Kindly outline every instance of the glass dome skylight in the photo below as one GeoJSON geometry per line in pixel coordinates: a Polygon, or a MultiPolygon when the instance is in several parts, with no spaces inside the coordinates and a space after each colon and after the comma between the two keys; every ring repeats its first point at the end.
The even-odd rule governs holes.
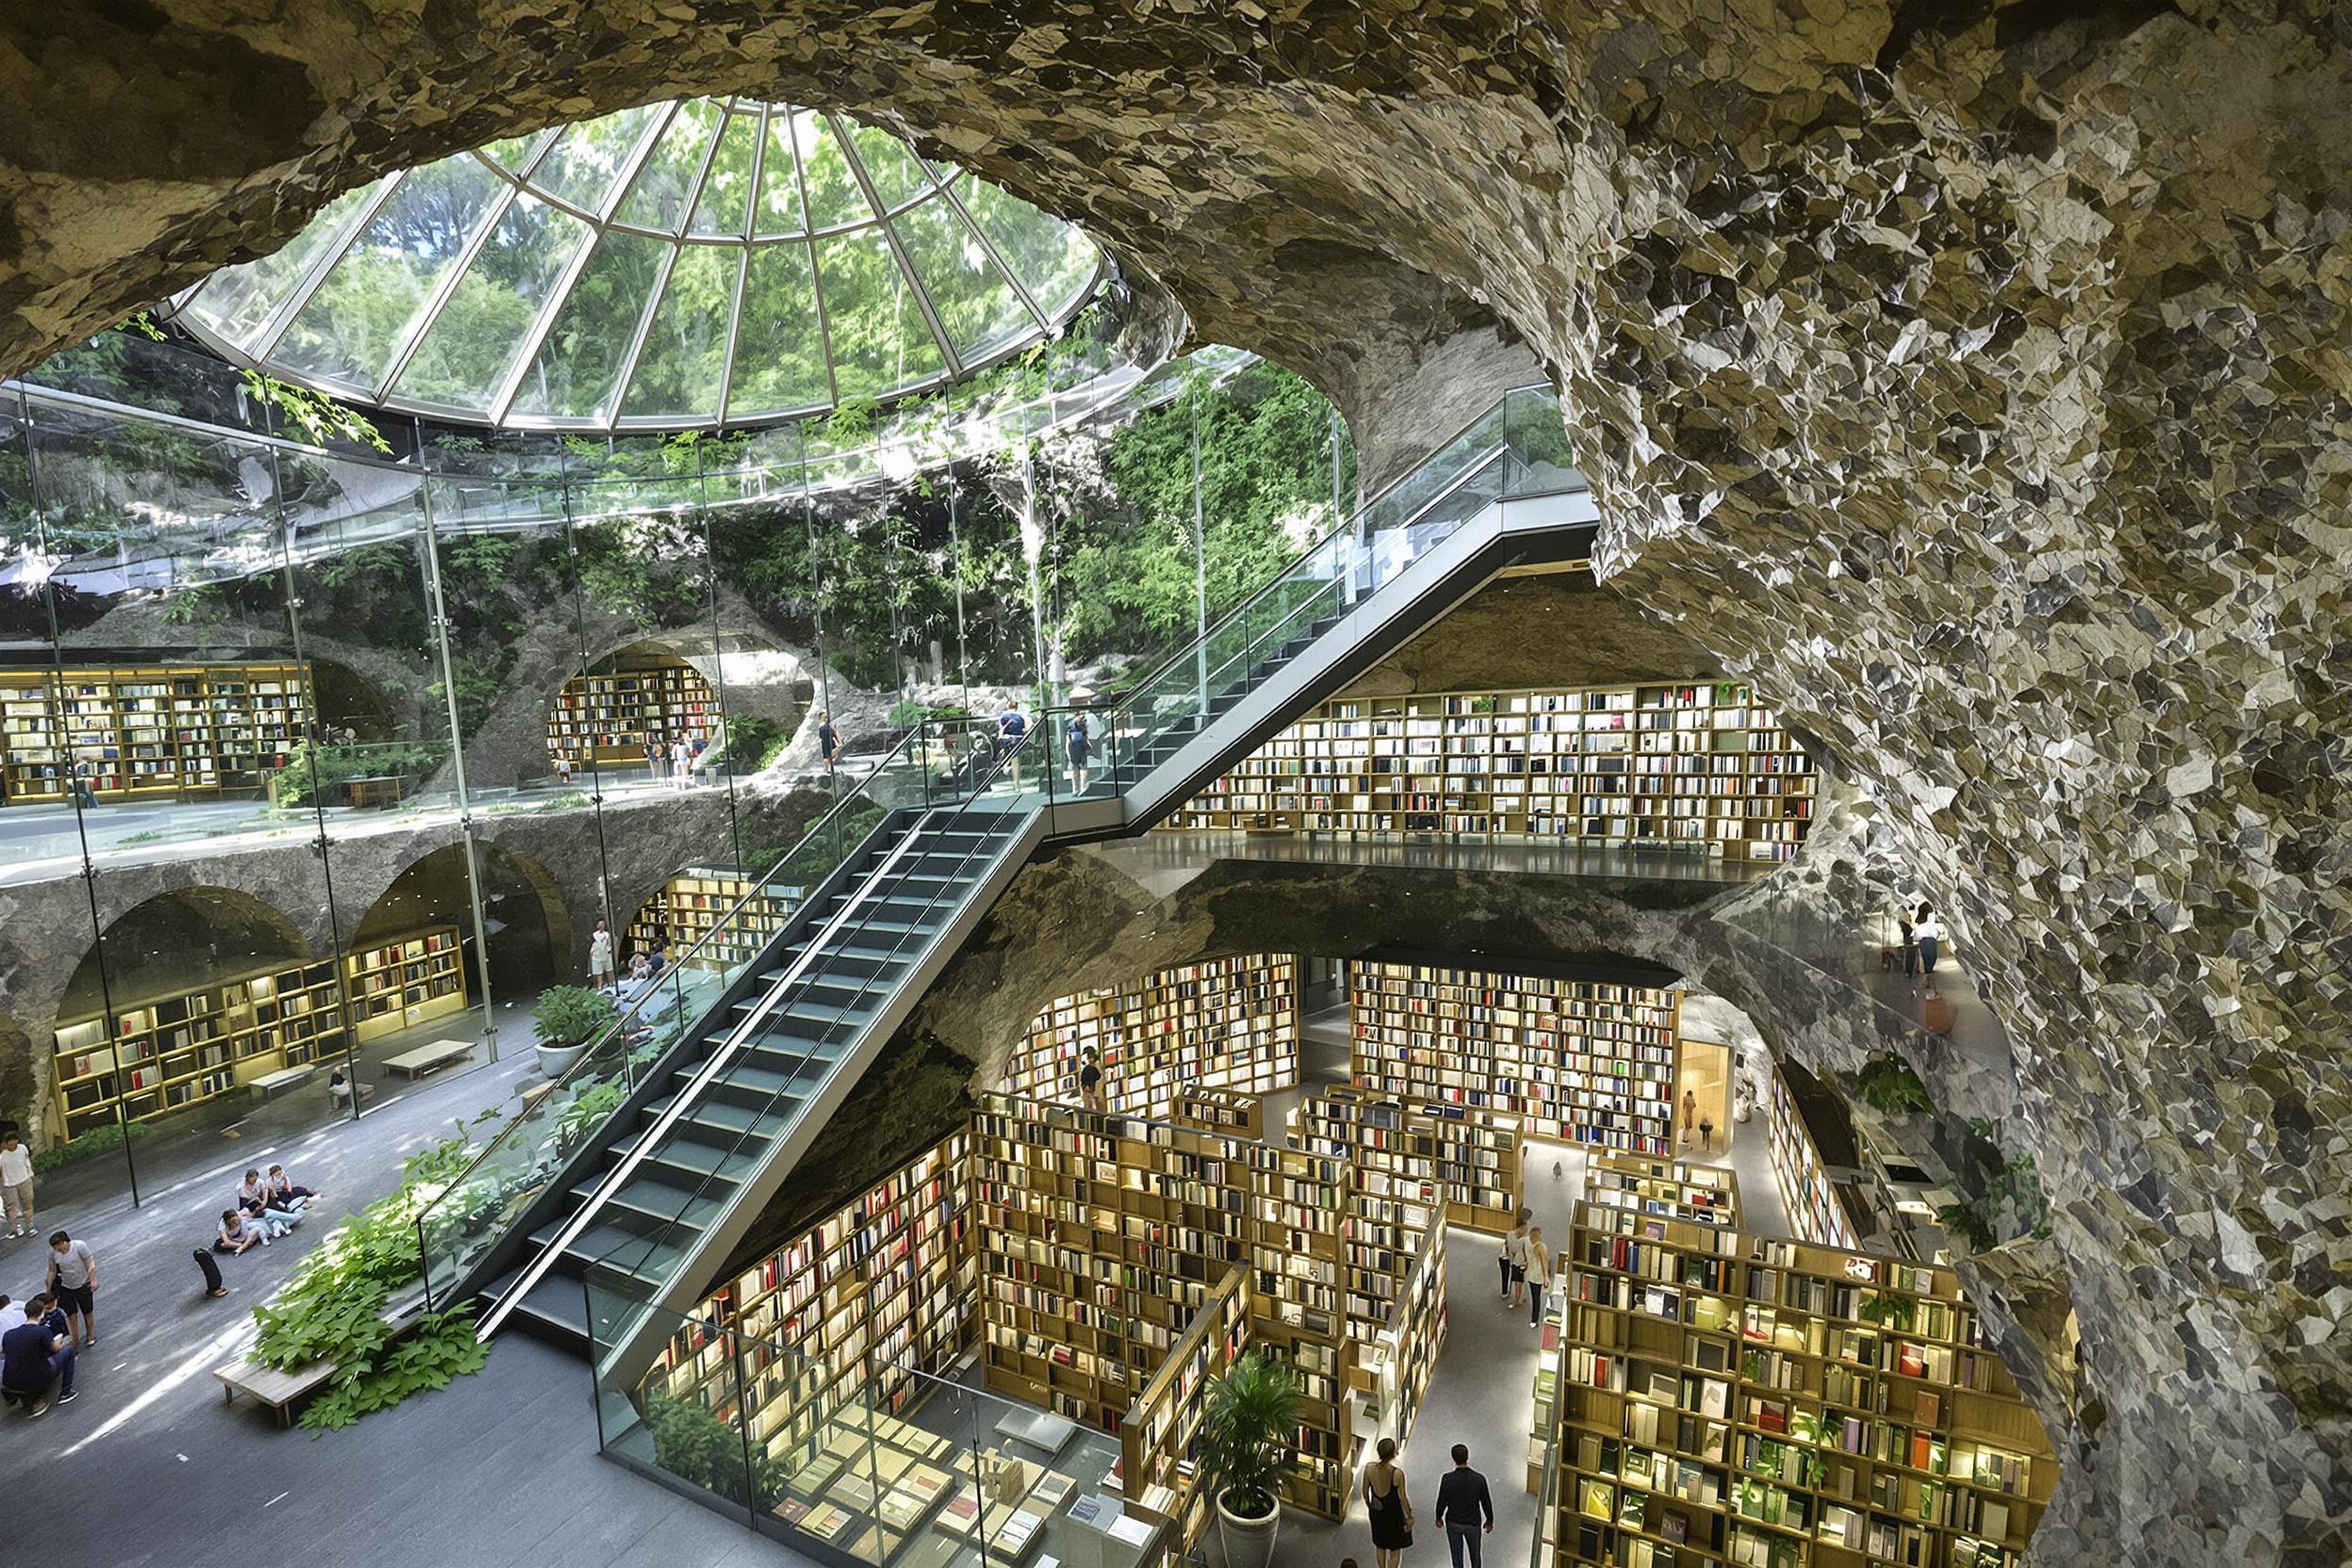
{"type": "Polygon", "coordinates": [[[1081,232],[958,169],[924,160],[890,134],[833,113],[739,99],[655,104],[514,139],[385,178],[336,199],[279,253],[215,274],[176,301],[177,320],[223,355],[365,403],[458,420],[520,428],[670,429],[776,419],[948,382],[1054,333],[1082,303],[1102,263],[1081,232]]]}

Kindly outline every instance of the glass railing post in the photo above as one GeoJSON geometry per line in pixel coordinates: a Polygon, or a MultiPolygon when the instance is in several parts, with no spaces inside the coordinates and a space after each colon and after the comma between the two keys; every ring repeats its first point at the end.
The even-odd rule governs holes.
{"type": "Polygon", "coordinates": [[[733,1402],[733,1422],[740,1444],[742,1473],[741,1499],[745,1511],[745,1526],[756,1530],[762,1499],[760,1467],[755,1461],[751,1435],[747,1395],[749,1389],[742,1356],[743,1337],[731,1330],[721,1330],[727,1336],[728,1356],[733,1364],[736,1396],[733,1402]]]}

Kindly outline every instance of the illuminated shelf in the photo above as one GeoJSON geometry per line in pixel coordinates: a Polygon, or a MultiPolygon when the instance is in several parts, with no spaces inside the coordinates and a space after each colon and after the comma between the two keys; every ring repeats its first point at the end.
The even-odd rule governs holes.
{"type": "Polygon", "coordinates": [[[669,768],[668,746],[678,739],[716,740],[722,714],[716,694],[694,667],[675,658],[657,656],[612,662],[615,667],[569,678],[548,708],[545,731],[550,760],[613,765],[643,764],[648,737],[662,746],[662,770],[669,768]]]}
{"type": "Polygon", "coordinates": [[[1731,1228],[1742,1223],[1738,1176],[1726,1168],[1595,1152],[1588,1158],[1587,1198],[1596,1204],[1625,1208],[1646,1215],[1731,1228]]]}
{"type": "Polygon", "coordinates": [[[1674,1150],[1674,1090],[1679,1065],[1679,991],[1634,985],[1508,973],[1398,961],[1359,960],[1349,964],[1351,1075],[1357,1083],[1407,1097],[1517,1117],[1526,1135],[1638,1154],[1670,1155],[1674,1150]]]}
{"type": "Polygon", "coordinates": [[[1253,1140],[1264,1138],[1264,1108],[1262,1096],[1226,1089],[1195,1087],[1178,1090],[1169,1119],[1183,1126],[1253,1140]]]}
{"type": "Polygon", "coordinates": [[[1812,1568],[1918,1563],[1922,1568],[2005,1568],[2018,1560],[2057,1481],[2057,1463],[2043,1429],[1979,1331],[1974,1312],[1951,1271],[1588,1204],[1579,1204],[1562,1273],[1564,1330],[1553,1371],[1556,1431],[1547,1530],[1557,1562],[1621,1568],[1688,1568],[1719,1563],[1812,1568]]]}
{"type": "Polygon", "coordinates": [[[1685,683],[1337,698],[1279,734],[1168,817],[1168,829],[1530,839],[1647,849],[1685,849],[1733,859],[1774,861],[1789,858],[1809,829],[1815,804],[1813,765],[1772,711],[1757,706],[1743,682],[1685,683]]]}
{"type": "Polygon", "coordinates": [[[1295,960],[1291,956],[1258,954],[1207,960],[1159,972],[1135,985],[1103,988],[1058,999],[1039,1013],[1015,1054],[1003,1086],[1010,1094],[1075,1103],[1083,1051],[1094,1049],[1103,1073],[1104,1110],[1168,1119],[1174,1116],[1178,1093],[1188,1088],[1223,1088],[1259,1095],[1294,1086],[1298,1081],[1298,1004],[1295,960]]]}
{"type": "Polygon", "coordinates": [[[696,967],[721,971],[752,960],[784,925],[806,893],[797,885],[760,883],[737,867],[697,866],[682,869],[641,906],[625,929],[615,963],[624,971],[631,954],[650,953],[666,937],[674,962],[691,962],[696,967]],[[714,932],[721,933],[702,953],[688,960],[688,952],[714,932]],[[719,932],[729,912],[748,899],[742,917],[719,932]]]}
{"type": "Polygon", "coordinates": [[[1819,1245],[1853,1249],[1860,1245],[1843,1205],[1835,1191],[1818,1150],[1777,1069],[1772,1074],[1769,1114],[1769,1160],[1791,1226],[1801,1239],[1819,1245]]]}
{"type": "Polygon", "coordinates": [[[452,924],[398,935],[351,951],[343,961],[355,1037],[365,1041],[465,1010],[466,988],[459,930],[452,924]]]}
{"type": "Polygon", "coordinates": [[[173,664],[0,672],[0,766],[8,804],[68,800],[75,764],[86,764],[92,792],[103,800],[261,790],[266,771],[283,766],[289,751],[306,734],[312,716],[307,679],[298,663],[259,662],[222,664],[173,664]]]}

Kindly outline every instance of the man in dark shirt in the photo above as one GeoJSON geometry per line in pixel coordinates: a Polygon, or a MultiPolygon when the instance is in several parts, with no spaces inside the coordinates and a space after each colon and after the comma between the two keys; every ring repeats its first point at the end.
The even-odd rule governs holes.
{"type": "Polygon", "coordinates": [[[27,1321],[0,1336],[0,1386],[29,1399],[39,1400],[55,1382],[58,1387],[57,1403],[70,1402],[74,1396],[74,1375],[75,1352],[65,1332],[47,1317],[52,1306],[51,1298],[41,1294],[27,1303],[27,1321]]]}
{"type": "Polygon", "coordinates": [[[820,746],[823,764],[828,776],[835,771],[839,742],[838,733],[831,721],[829,711],[821,711],[817,736],[820,746]]]}
{"type": "Polygon", "coordinates": [[[1469,1466],[1470,1454],[1467,1446],[1457,1444],[1450,1449],[1455,1468],[1441,1480],[1433,1516],[1445,1528],[1454,1568],[1462,1568],[1466,1550],[1470,1568],[1481,1568],[1481,1533],[1491,1533],[1494,1527],[1494,1510],[1486,1478],[1469,1466]]]}

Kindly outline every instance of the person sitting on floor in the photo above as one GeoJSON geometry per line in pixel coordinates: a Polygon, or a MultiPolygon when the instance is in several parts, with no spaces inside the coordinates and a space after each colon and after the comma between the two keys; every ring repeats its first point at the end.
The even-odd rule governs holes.
{"type": "Polygon", "coordinates": [[[46,1397],[54,1386],[57,1391],[54,1402],[61,1404],[74,1399],[74,1378],[75,1352],[67,1331],[47,1321],[52,1298],[37,1294],[27,1304],[26,1321],[0,1335],[0,1390],[35,1405],[36,1415],[47,1408],[46,1397]]]}
{"type": "Polygon", "coordinates": [[[372,1092],[372,1086],[362,1083],[356,1085],[349,1079],[341,1066],[332,1071],[328,1086],[331,1101],[337,1111],[348,1111],[351,1106],[355,1089],[362,1103],[372,1092]]]}
{"type": "Polygon", "coordinates": [[[239,1255],[256,1245],[268,1248],[271,1239],[264,1221],[252,1220],[240,1210],[233,1208],[222,1211],[218,1235],[213,1247],[213,1251],[239,1255]]]}
{"type": "Polygon", "coordinates": [[[27,1322],[25,1309],[21,1305],[15,1304],[10,1297],[4,1293],[0,1293],[0,1335],[11,1330],[27,1322]]]}
{"type": "Polygon", "coordinates": [[[258,1169],[249,1169],[237,1191],[237,1205],[250,1216],[258,1217],[274,1223],[274,1228],[281,1232],[300,1224],[302,1217],[300,1201],[288,1206],[278,1203],[273,1193],[262,1180],[258,1169]]]}
{"type": "Polygon", "coordinates": [[[293,1184],[281,1164],[270,1165],[266,1184],[279,1206],[301,1209],[305,1209],[308,1202],[319,1197],[316,1190],[293,1184]]]}

